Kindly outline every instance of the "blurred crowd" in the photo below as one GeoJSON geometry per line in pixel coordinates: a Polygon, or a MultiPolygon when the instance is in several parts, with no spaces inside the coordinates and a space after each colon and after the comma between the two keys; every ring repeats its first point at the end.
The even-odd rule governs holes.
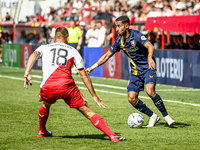
{"type": "MultiPolygon", "coordinates": [[[[136,17],[147,17],[170,16],[193,15],[198,15],[200,8],[200,0],[101,0],[103,1],[95,0],[68,0],[61,6],[56,8],[53,6],[49,7],[49,12],[45,14],[41,7],[38,12],[31,16],[27,16],[25,24],[30,25],[34,27],[40,27],[42,30],[42,32],[38,31],[28,32],[24,28],[19,34],[20,38],[19,43],[24,44],[44,44],[53,42],[53,37],[55,30],[54,25],[60,23],[73,21],[82,31],[84,42],[83,40],[82,45],[90,47],[92,45],[95,47],[100,45],[103,46],[110,46],[113,35],[111,28],[108,24],[100,20],[97,21],[93,20],[88,20],[88,18],[95,16],[99,12],[107,12],[115,16],[116,18],[122,15],[125,15],[131,18],[136,17]],[[103,37],[101,42],[97,40],[100,35],[103,37]],[[107,29],[102,29],[102,33],[100,30],[101,26],[103,26],[107,29]],[[79,21],[84,20],[81,25],[79,21]],[[84,33],[83,30],[83,24],[84,26],[84,33]]],[[[165,48],[176,49],[178,48],[183,49],[188,48],[193,49],[187,46],[177,46],[178,40],[180,45],[180,41],[182,41],[182,35],[175,35],[170,37],[171,42],[165,42],[165,48]]],[[[145,36],[149,36],[149,38],[154,44],[156,48],[161,48],[161,36],[154,32],[150,32],[145,36]]],[[[199,43],[198,36],[196,35],[194,36],[188,36],[183,38],[183,44],[190,45],[196,41],[199,43]]],[[[12,34],[2,33],[1,38],[1,43],[5,42],[12,43],[12,34]]],[[[1,20],[6,21],[12,20],[12,17],[7,13],[1,20]]],[[[72,27],[72,25],[69,26],[72,27]]]]}
{"type": "Polygon", "coordinates": [[[42,9],[40,8],[39,12],[32,16],[26,16],[27,20],[26,22],[31,24],[34,26],[42,25],[43,22],[56,24],[65,21],[69,21],[72,19],[76,21],[85,20],[85,18],[89,17],[91,12],[87,10],[87,9],[91,8],[93,15],[94,15],[96,11],[108,12],[112,14],[116,17],[118,17],[122,15],[126,15],[129,17],[147,17],[170,16],[192,15],[196,15],[199,14],[200,4],[200,0],[144,0],[104,0],[100,1],[96,0],[66,0],[66,1],[63,6],[56,8],[53,7],[53,6],[49,8],[49,12],[48,13],[44,13],[42,9]],[[81,13],[81,12],[83,13],[83,19],[81,13]],[[85,8],[86,10],[85,10],[81,10],[85,8]]]}
{"type": "MultiPolygon", "coordinates": [[[[164,37],[164,47],[165,49],[169,49],[180,50],[178,49],[185,50],[200,50],[200,45],[199,41],[200,39],[200,35],[198,34],[171,34],[168,38],[165,34],[164,37]]],[[[144,34],[153,45],[154,45],[155,49],[161,49],[162,47],[162,35],[158,35],[154,32],[149,32],[144,34]]]]}

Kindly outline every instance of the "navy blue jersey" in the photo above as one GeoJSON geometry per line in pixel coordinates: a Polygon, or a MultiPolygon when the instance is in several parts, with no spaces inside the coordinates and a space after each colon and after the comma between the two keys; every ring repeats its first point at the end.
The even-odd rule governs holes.
{"type": "Polygon", "coordinates": [[[128,38],[124,40],[123,36],[118,36],[113,44],[110,49],[111,52],[117,52],[121,50],[123,50],[125,54],[129,57],[130,60],[131,70],[134,75],[139,75],[144,74],[145,70],[146,72],[148,68],[149,70],[148,59],[148,50],[144,45],[148,40],[141,32],[131,29],[129,29],[130,33],[130,35],[128,38]]]}

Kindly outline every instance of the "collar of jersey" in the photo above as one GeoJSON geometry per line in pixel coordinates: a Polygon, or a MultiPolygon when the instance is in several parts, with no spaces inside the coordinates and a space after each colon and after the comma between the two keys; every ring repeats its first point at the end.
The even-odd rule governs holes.
{"type": "Polygon", "coordinates": [[[66,43],[61,42],[55,42],[57,43],[64,44],[66,43]]]}

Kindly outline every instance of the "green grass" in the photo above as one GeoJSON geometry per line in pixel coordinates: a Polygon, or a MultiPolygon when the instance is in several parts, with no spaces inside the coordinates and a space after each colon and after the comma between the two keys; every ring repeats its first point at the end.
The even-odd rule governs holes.
{"type": "MultiPolygon", "coordinates": [[[[163,98],[167,109],[172,118],[176,120],[176,125],[172,127],[168,127],[161,114],[156,108],[151,100],[146,98],[148,97],[144,91],[140,93],[141,98],[147,105],[150,108],[161,117],[161,121],[153,128],[149,128],[131,129],[127,124],[127,119],[130,114],[138,111],[131,106],[128,101],[126,95],[119,95],[108,93],[106,92],[112,92],[126,94],[126,89],[116,89],[97,86],[94,86],[99,96],[107,105],[106,109],[101,108],[93,101],[91,96],[88,91],[83,89],[86,87],[78,82],[82,82],[79,76],[75,75],[73,76],[85,98],[86,98],[91,109],[102,116],[106,121],[109,127],[117,134],[129,139],[126,141],[112,143],[107,136],[93,126],[90,121],[83,116],[76,109],[71,109],[65,104],[63,100],[59,100],[51,107],[50,114],[47,124],[47,129],[53,132],[53,137],[43,138],[37,138],[38,128],[38,111],[41,105],[38,101],[39,99],[39,87],[41,79],[33,77],[33,86],[30,86],[28,90],[23,88],[23,81],[24,69],[8,68],[0,66],[0,150],[30,150],[28,149],[38,150],[42,149],[49,150],[55,149],[76,150],[129,150],[135,150],[151,149],[166,150],[170,149],[177,150],[188,150],[199,149],[200,145],[200,107],[183,104],[179,104],[166,101],[169,100],[196,104],[200,105],[200,98],[199,100],[200,91],[187,88],[162,85],[157,85],[158,94],[163,98]],[[18,79],[9,79],[4,76],[15,77],[18,79]]],[[[128,82],[124,80],[103,79],[92,77],[92,82],[98,84],[106,84],[126,88],[128,82]]],[[[42,72],[33,70],[30,74],[34,75],[42,75],[42,72]]],[[[148,124],[149,118],[143,114],[145,121],[144,126],[148,124]]]]}

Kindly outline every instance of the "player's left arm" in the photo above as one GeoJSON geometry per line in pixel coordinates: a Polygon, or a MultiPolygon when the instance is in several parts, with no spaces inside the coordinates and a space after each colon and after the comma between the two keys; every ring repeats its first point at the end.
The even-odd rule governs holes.
{"type": "Polygon", "coordinates": [[[35,62],[40,55],[40,52],[36,51],[34,52],[30,55],[30,56],[28,60],[27,66],[25,70],[24,79],[24,88],[28,88],[28,87],[29,82],[31,86],[32,85],[32,81],[30,73],[33,66],[35,62]]]}
{"type": "Polygon", "coordinates": [[[101,99],[96,95],[98,94],[96,94],[92,84],[91,80],[89,76],[85,71],[84,68],[77,69],[79,70],[80,77],[81,75],[82,80],[88,89],[92,96],[94,100],[99,106],[100,107],[106,108],[106,104],[103,103],[101,99]]]}
{"type": "Polygon", "coordinates": [[[154,51],[155,48],[154,47],[148,40],[144,45],[148,50],[148,60],[149,68],[152,69],[156,69],[156,65],[153,59],[154,51]]]}
{"type": "Polygon", "coordinates": [[[81,49],[81,45],[83,41],[83,35],[81,31],[80,30],[80,34],[78,44],[76,49],[79,50],[81,49]]]}

